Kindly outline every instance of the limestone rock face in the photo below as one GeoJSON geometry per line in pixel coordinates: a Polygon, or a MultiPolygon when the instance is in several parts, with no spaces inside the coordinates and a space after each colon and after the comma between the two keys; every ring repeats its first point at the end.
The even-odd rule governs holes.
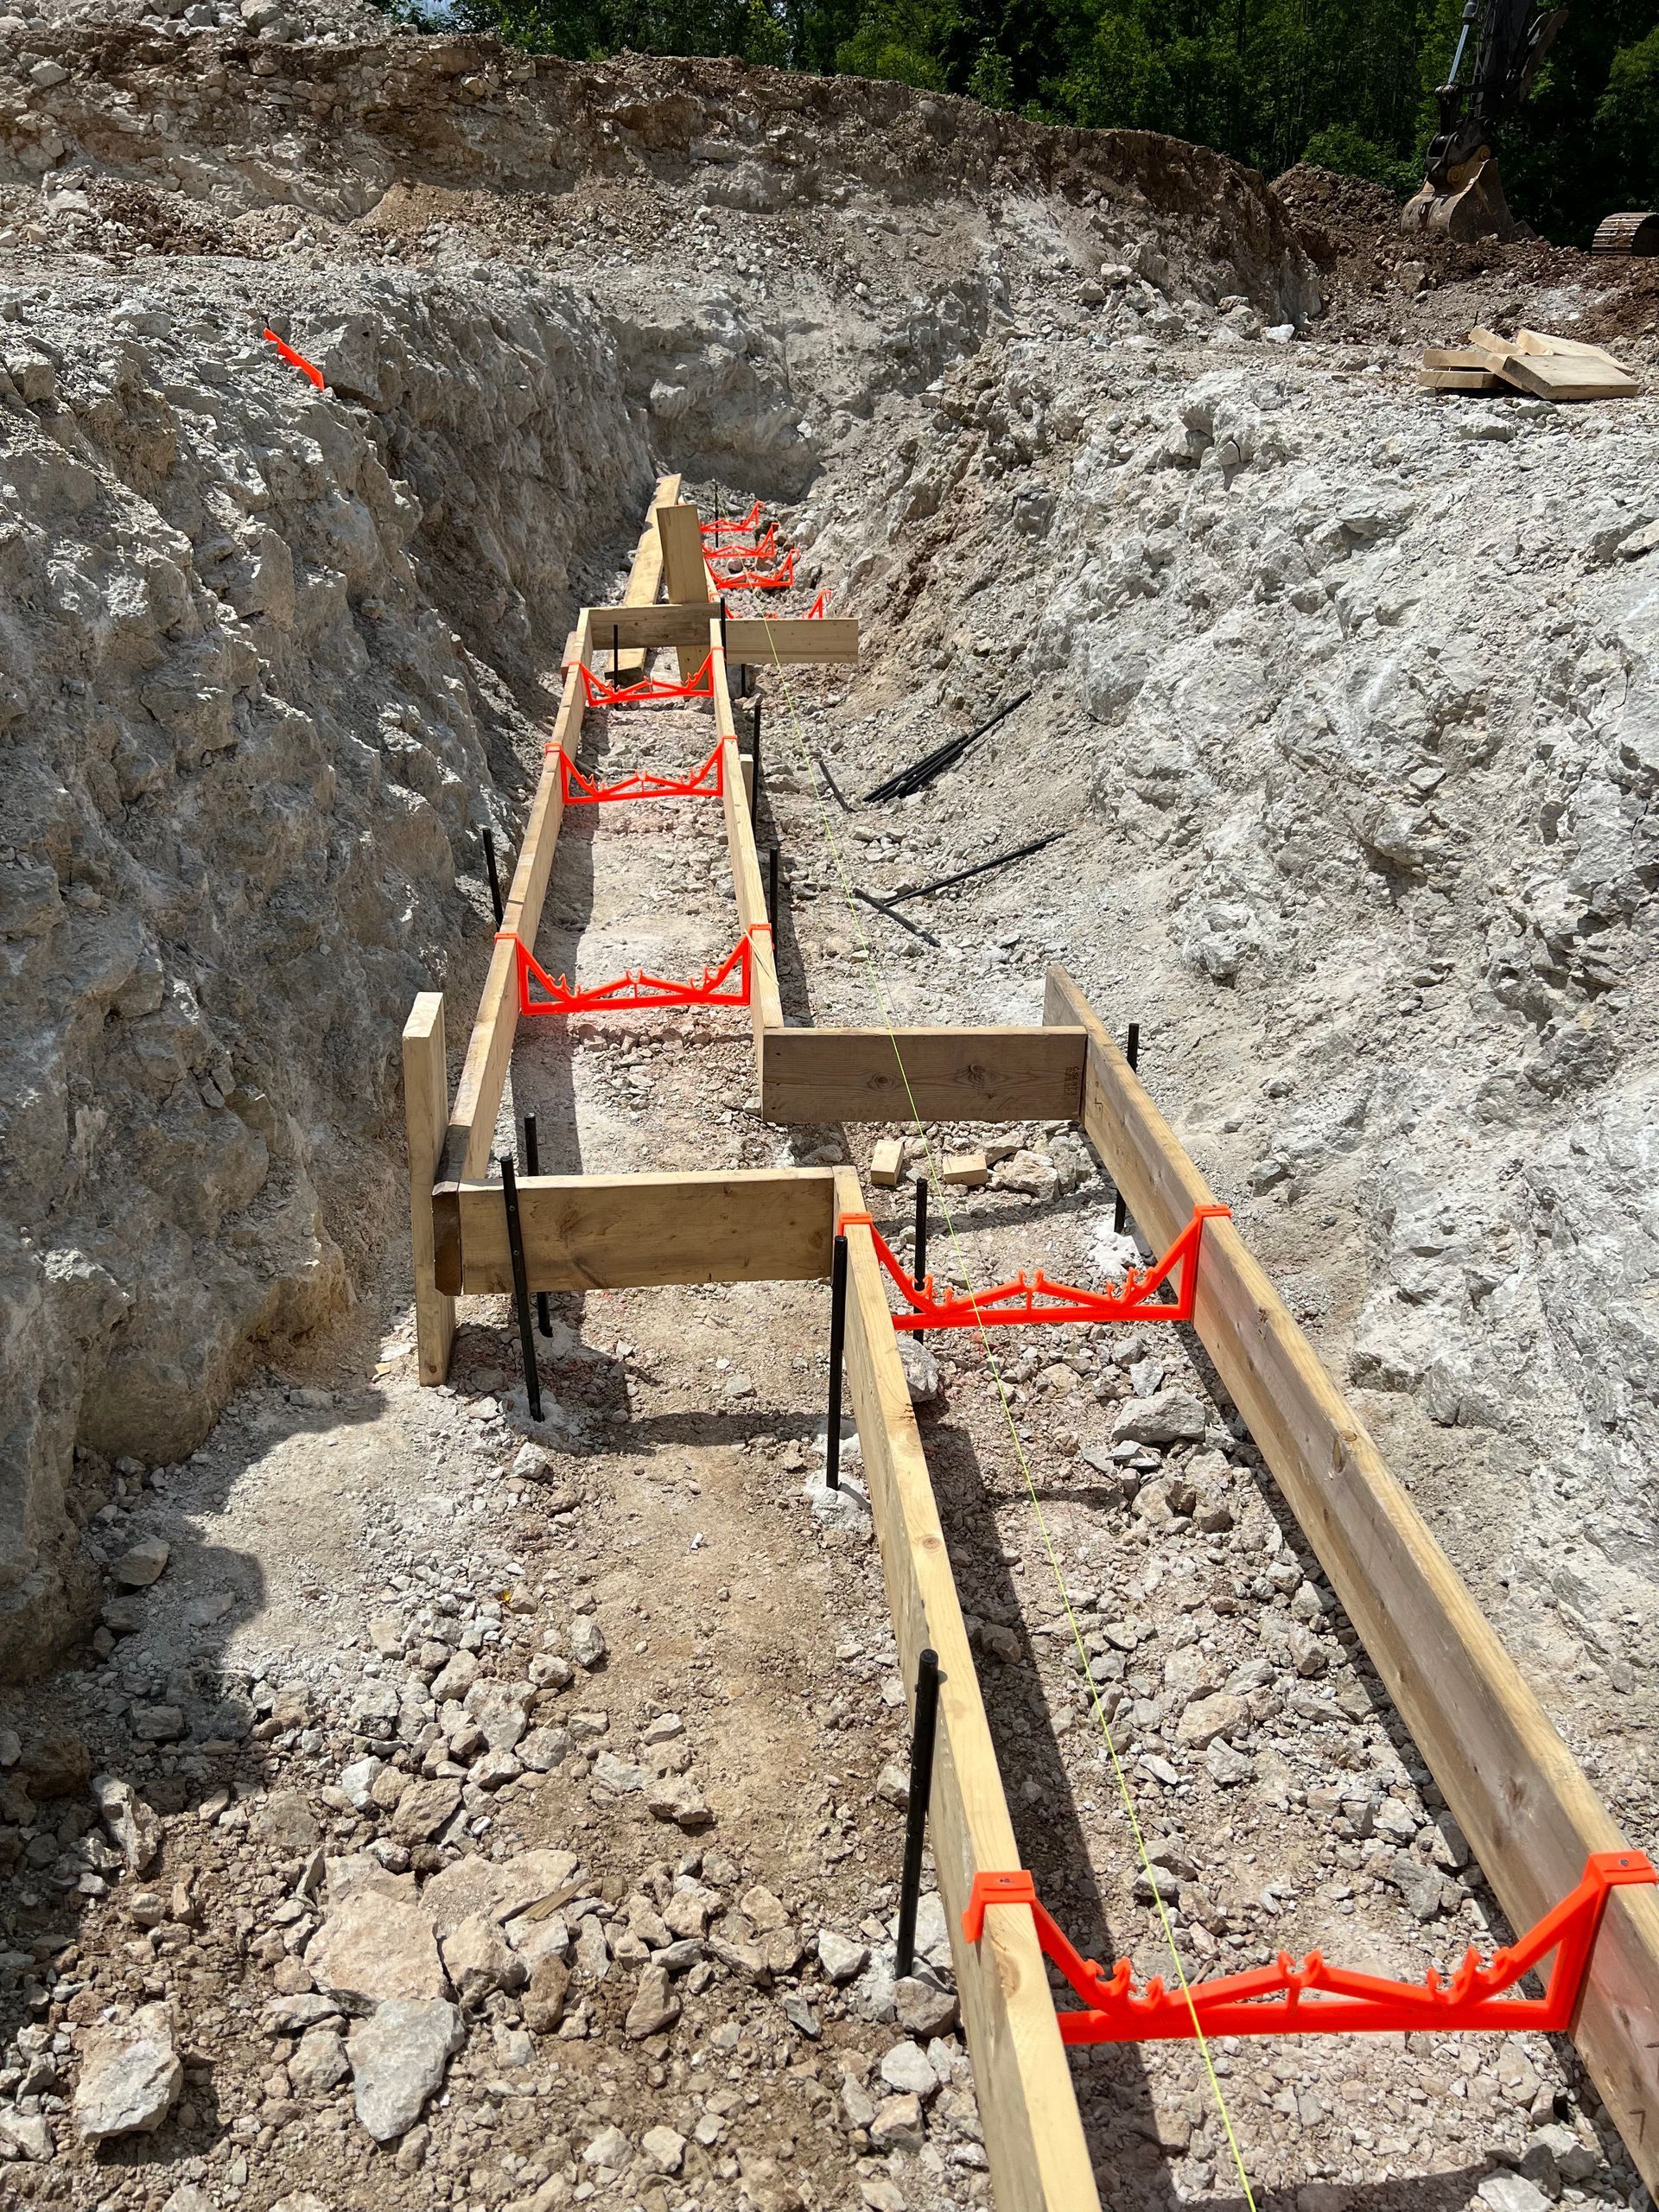
{"type": "MultiPolygon", "coordinates": [[[[652,471],[613,346],[576,296],[549,281],[295,274],[286,329],[339,380],[328,400],[249,332],[257,310],[211,275],[158,264],[156,280],[132,288],[118,334],[74,299],[33,294],[22,321],[1,321],[0,378],[60,410],[51,433],[13,396],[0,442],[0,512],[18,519],[0,556],[0,740],[11,748],[0,899],[0,1077],[8,1180],[1,1221],[0,1525],[0,1677],[44,1667],[95,1602],[69,1506],[82,1452],[172,1462],[197,1446],[229,1394],[249,1338],[276,1343],[324,1321],[349,1295],[339,1224],[382,1205],[396,1178],[384,1138],[397,1109],[397,1033],[411,999],[483,925],[456,886],[478,872],[477,823],[488,817],[511,848],[510,808],[524,784],[512,749],[539,669],[556,664],[575,600],[562,552],[636,527],[652,471]]],[[[124,1559],[119,1578],[137,1587],[161,1573],[166,1551],[124,1559]]]]}

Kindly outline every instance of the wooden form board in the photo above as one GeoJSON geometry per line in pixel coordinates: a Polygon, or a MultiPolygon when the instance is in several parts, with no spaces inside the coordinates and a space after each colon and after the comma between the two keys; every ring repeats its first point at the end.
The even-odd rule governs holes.
{"type": "Polygon", "coordinates": [[[1003,1027],[972,1028],[839,1029],[768,1028],[761,1045],[762,1114],[766,1120],[781,1123],[937,1120],[995,1122],[1077,1118],[1083,1094],[1086,1039],[1081,1028],[1003,1027]]]}
{"type": "MultiPolygon", "coordinates": [[[[839,664],[857,663],[859,649],[858,622],[853,617],[728,617],[725,644],[728,666],[741,663],[762,668],[782,664],[839,664]]],[[[678,605],[666,600],[652,606],[621,605],[595,607],[589,612],[594,637],[606,667],[613,632],[621,646],[674,647],[695,651],[698,665],[706,645],[708,615],[705,603],[678,605]]]]}
{"type": "MultiPolygon", "coordinates": [[[[834,1170],[820,1168],[517,1179],[529,1287],[533,1291],[570,1292],[689,1283],[828,1279],[831,1250],[834,1170]]],[[[441,1187],[435,1198],[449,1287],[472,1295],[507,1292],[512,1287],[503,1190],[499,1181],[441,1187]]]]}
{"type": "MultiPolygon", "coordinates": [[[[1627,1847],[1612,1820],[1354,1412],[1230,1221],[1206,1223],[1197,1281],[1196,1330],[1315,1552],[1516,1930],[1526,1929],[1577,1885],[1590,1853],[1627,1847]]],[[[1659,1904],[1651,1888],[1613,1891],[1593,1956],[1573,2038],[1649,2188],[1659,2190],[1659,1904]]],[[[1115,1179],[1146,1242],[1162,1249],[1212,1194],[1065,970],[1049,968],[1045,1014],[1054,1022],[1083,1026],[1089,1038],[1082,1115],[1085,1131],[1115,1179]]]]}
{"type": "Polygon", "coordinates": [[[782,1027],[783,1019],[773,941],[749,809],[753,761],[740,752],[726,668],[719,646],[718,618],[708,625],[713,663],[715,717],[722,754],[722,810],[740,931],[748,935],[751,950],[751,1013],[759,1077],[766,1033],[782,1027]]]}
{"type": "Polygon", "coordinates": [[[478,1179],[487,1165],[518,1017],[517,956],[509,931],[533,948],[563,814],[558,753],[576,757],[585,700],[578,665],[588,662],[592,639],[586,613],[578,621],[575,654],[566,669],[563,691],[509,891],[449,1121],[440,1179],[456,1181],[478,1179]]]}
{"type": "MultiPolygon", "coordinates": [[[[658,479],[650,511],[637,545],[624,591],[624,603],[629,607],[648,606],[656,600],[663,581],[663,563],[660,540],[654,517],[657,506],[678,503],[682,479],[677,474],[658,479]]],[[[623,679],[636,679],[644,674],[647,652],[638,646],[622,652],[616,665],[623,679]]],[[[606,641],[606,633],[595,632],[596,645],[602,648],[606,641]]]]}
{"type": "Polygon", "coordinates": [[[442,1382],[447,1373],[455,1327],[454,1300],[440,1293],[435,1280],[435,1230],[432,1188],[445,1141],[447,1084],[444,1006],[442,992],[419,993],[403,1033],[403,1047],[417,1358],[420,1382],[425,1386],[442,1382]]]}
{"type": "MultiPolygon", "coordinates": [[[[669,600],[683,605],[706,604],[709,595],[697,510],[693,506],[675,503],[658,505],[655,511],[669,600]]],[[[696,674],[706,650],[707,631],[706,619],[702,632],[677,647],[680,681],[688,682],[696,674]]]]}
{"type": "MultiPolygon", "coordinates": [[[[1099,2199],[1041,1954],[1028,1910],[991,1908],[978,1946],[967,1945],[961,1922],[976,1873],[1015,1871],[1021,1864],[870,1230],[850,1225],[845,1366],[903,1676],[912,1710],[919,1653],[931,1647],[940,1660],[941,1682],[928,1829],[947,1924],[998,2212],[1098,2212],[1099,2199]]],[[[855,1170],[836,1170],[838,1213],[866,1211],[855,1170]]]]}

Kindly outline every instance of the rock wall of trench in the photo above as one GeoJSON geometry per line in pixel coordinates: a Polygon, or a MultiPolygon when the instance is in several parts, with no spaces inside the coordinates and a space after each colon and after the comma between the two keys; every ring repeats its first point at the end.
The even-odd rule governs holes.
{"type": "Polygon", "coordinates": [[[556,286],[281,278],[256,298],[327,371],[337,396],[325,400],[258,339],[255,291],[234,269],[175,264],[165,283],[81,283],[73,297],[11,283],[0,294],[0,740],[6,759],[0,893],[5,1020],[0,1029],[0,1669],[37,1664],[73,1618],[87,1561],[73,1541],[115,1459],[173,1461],[194,1446],[254,1352],[334,1313],[394,1210],[401,1149],[396,1047],[409,1000],[483,938],[478,830],[505,817],[525,780],[515,746],[539,718],[577,588],[568,550],[632,537],[652,474],[611,343],[582,304],[556,286]]]}

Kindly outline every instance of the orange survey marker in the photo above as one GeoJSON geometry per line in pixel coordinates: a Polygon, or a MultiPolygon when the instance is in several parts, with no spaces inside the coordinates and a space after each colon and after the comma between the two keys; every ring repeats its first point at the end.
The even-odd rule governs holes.
{"type": "Polygon", "coordinates": [[[655,976],[642,969],[602,985],[582,990],[573,989],[565,976],[551,977],[513,931],[498,931],[497,942],[508,941],[515,944],[521,1016],[703,1005],[736,1007],[751,1002],[751,930],[717,970],[705,967],[702,980],[682,982],[655,976]],[[531,996],[532,980],[546,995],[531,996]]]}
{"type": "Polygon", "coordinates": [[[1496,1951],[1486,1965],[1473,1947],[1446,1981],[1433,1967],[1415,1984],[1326,1966],[1319,1952],[1309,1953],[1299,1967],[1282,1951],[1274,1966],[1208,1980],[1172,1992],[1156,1977],[1137,1990],[1130,1961],[1120,1959],[1109,1979],[1076,1949],[1038,1899],[1029,1871],[976,1875],[962,1928],[969,1944],[980,1942],[988,1907],[1016,1904],[1031,1910],[1041,1951],[1058,1969],[1086,2009],[1057,2014],[1063,2042],[1071,2044],[1276,2034],[1486,2031],[1566,2032],[1571,2026],[1611,1890],[1659,1881],[1646,1854],[1633,1850],[1592,1854],[1579,1885],[1516,1942],[1496,1951]],[[1541,1999],[1505,1995],[1554,1952],[1556,1960],[1541,1999]]]}
{"type": "Polygon", "coordinates": [[[263,332],[264,338],[274,345],[283,359],[306,376],[318,390],[326,389],[326,380],[322,373],[313,363],[276,334],[268,326],[263,332]]]}
{"type": "Polygon", "coordinates": [[[662,777],[651,772],[637,772],[605,785],[582,773],[563,752],[560,753],[561,797],[565,804],[574,805],[683,796],[723,796],[723,745],[718,744],[706,760],[687,778],[662,777]]]}
{"type": "Polygon", "coordinates": [[[1022,1271],[1014,1280],[980,1292],[935,1294],[931,1274],[920,1284],[905,1272],[878,1229],[870,1228],[877,1256],[909,1307],[893,1316],[895,1331],[1065,1323],[1185,1322],[1192,1319],[1203,1224],[1210,1217],[1230,1218],[1230,1209],[1224,1205],[1199,1206],[1166,1254],[1148,1270],[1128,1269],[1122,1286],[1099,1292],[1047,1279],[1039,1269],[1029,1281],[1022,1271]],[[1160,1296],[1164,1287],[1178,1276],[1179,1287],[1173,1300],[1160,1296]]]}

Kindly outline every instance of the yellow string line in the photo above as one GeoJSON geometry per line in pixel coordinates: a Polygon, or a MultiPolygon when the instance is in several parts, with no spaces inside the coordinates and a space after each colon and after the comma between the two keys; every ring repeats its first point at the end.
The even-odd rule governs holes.
{"type": "MultiPolygon", "coordinates": [[[[983,1316],[975,1308],[976,1325],[1071,1630],[1119,1791],[1189,2014],[1249,2211],[1257,2211],[1233,2122],[1203,2029],[1099,1688],[1092,1675],[1080,1627],[983,1316]]],[[[871,977],[873,992],[900,1072],[917,1135],[924,1145],[930,1181],[937,1187],[959,1278],[966,1286],[970,1281],[943,1176],[938,1171],[931,1143],[918,1110],[897,1038],[881,967],[866,933],[852,893],[843,854],[810,760],[790,684],[773,639],[768,638],[798,755],[817,804],[820,822],[833,855],[843,900],[871,977]]]]}

